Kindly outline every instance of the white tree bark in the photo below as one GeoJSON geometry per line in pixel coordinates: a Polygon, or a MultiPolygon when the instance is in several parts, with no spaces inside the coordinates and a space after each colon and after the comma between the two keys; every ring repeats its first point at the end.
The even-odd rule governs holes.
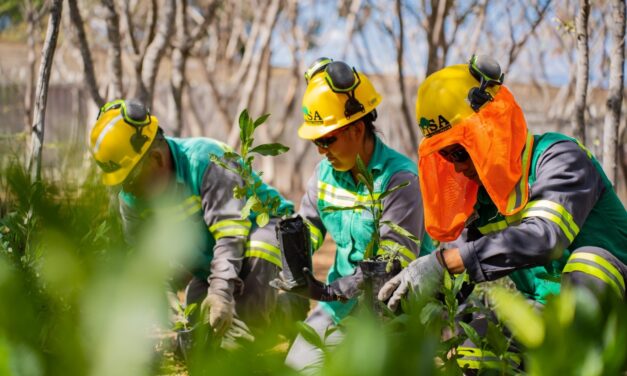
{"type": "Polygon", "coordinates": [[[588,0],[579,0],[579,12],[576,18],[577,61],[576,87],[575,90],[575,109],[572,121],[572,133],[575,138],[579,139],[582,143],[586,144],[585,119],[587,92],[589,78],[588,26],[588,22],[590,6],[588,0]]]}
{"type": "Polygon", "coordinates": [[[611,55],[608,98],[606,103],[607,111],[604,124],[603,141],[603,169],[612,183],[616,185],[617,169],[618,131],[620,122],[621,110],[623,96],[625,51],[625,0],[612,0],[612,18],[613,20],[611,29],[612,39],[612,50],[611,55]]]}
{"type": "Polygon", "coordinates": [[[31,154],[29,160],[29,172],[33,181],[38,181],[41,177],[42,152],[44,139],[46,106],[49,82],[52,63],[56,47],[62,11],[62,6],[63,0],[52,0],[50,7],[50,15],[45,39],[43,47],[35,98],[35,104],[32,129],[31,134],[31,154]]]}

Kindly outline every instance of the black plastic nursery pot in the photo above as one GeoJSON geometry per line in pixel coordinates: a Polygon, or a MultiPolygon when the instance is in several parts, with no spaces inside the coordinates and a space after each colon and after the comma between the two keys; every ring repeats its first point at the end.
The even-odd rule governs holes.
{"type": "Polygon", "coordinates": [[[392,260],[392,266],[390,272],[386,271],[389,261],[387,260],[364,260],[359,262],[359,266],[363,274],[364,280],[363,288],[364,292],[364,302],[378,316],[383,316],[384,312],[381,304],[378,300],[378,293],[385,283],[401,271],[401,265],[399,259],[392,260]]]}
{"type": "Polygon", "coordinates": [[[289,218],[282,219],[276,227],[277,237],[281,251],[282,264],[283,266],[282,271],[283,279],[294,288],[308,285],[302,268],[307,268],[312,271],[311,247],[310,232],[308,227],[301,216],[297,215],[289,218]]]}

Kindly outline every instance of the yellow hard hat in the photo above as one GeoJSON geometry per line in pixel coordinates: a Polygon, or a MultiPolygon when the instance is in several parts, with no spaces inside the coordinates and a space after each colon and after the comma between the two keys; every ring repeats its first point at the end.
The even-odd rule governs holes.
{"type": "Polygon", "coordinates": [[[145,154],[154,140],[158,130],[158,119],[150,114],[143,104],[136,100],[116,100],[106,104],[101,108],[96,122],[92,128],[90,136],[90,151],[99,167],[103,170],[103,184],[110,186],[121,184],[145,154]]]}
{"type": "Polygon", "coordinates": [[[503,82],[504,77],[498,64],[494,59],[486,56],[472,56],[468,65],[460,64],[447,67],[428,76],[418,89],[416,104],[416,118],[422,133],[427,138],[447,130],[460,121],[477,112],[487,103],[493,99],[503,82]]]}
{"type": "Polygon", "coordinates": [[[342,61],[332,61],[327,63],[323,71],[317,72],[308,77],[308,84],[302,102],[302,109],[304,121],[297,132],[300,138],[312,140],[319,138],[329,133],[361,118],[375,109],[381,101],[382,97],[376,90],[365,74],[359,73],[342,61]]]}

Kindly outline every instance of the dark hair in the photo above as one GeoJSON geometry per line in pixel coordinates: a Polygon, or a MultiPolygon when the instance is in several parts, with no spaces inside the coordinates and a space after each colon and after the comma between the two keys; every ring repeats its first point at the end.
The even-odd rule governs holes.
{"type": "Polygon", "coordinates": [[[369,113],[360,119],[364,122],[366,136],[373,139],[375,138],[375,134],[379,131],[375,128],[374,122],[377,118],[377,113],[376,108],[369,113]]]}

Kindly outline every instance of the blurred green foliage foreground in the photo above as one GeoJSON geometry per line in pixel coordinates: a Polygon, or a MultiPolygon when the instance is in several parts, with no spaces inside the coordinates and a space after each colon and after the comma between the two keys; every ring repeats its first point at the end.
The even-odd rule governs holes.
{"type": "Polygon", "coordinates": [[[258,336],[256,341],[227,352],[216,348],[211,341],[196,341],[200,344],[189,351],[187,365],[164,350],[163,333],[173,326],[165,292],[169,282],[188,258],[193,236],[185,231],[186,226],[158,218],[149,225],[134,249],[129,249],[123,242],[114,196],[100,185],[94,173],[82,183],[31,182],[28,175],[18,163],[9,163],[0,173],[0,375],[143,375],[188,373],[194,375],[284,375],[296,373],[283,365],[290,335],[280,336],[276,333],[300,333],[323,350],[324,358],[322,369],[313,371],[322,375],[460,375],[465,371],[457,365],[455,347],[469,337],[495,355],[490,361],[482,362],[481,374],[517,374],[522,372],[513,367],[508,349],[512,340],[501,333],[507,329],[514,335],[517,346],[523,348],[524,373],[534,375],[620,375],[627,367],[627,308],[624,302],[599,302],[587,291],[568,291],[550,301],[541,312],[532,310],[522,297],[501,286],[475,289],[468,306],[459,306],[455,298],[462,285],[462,276],[447,280],[445,289],[437,294],[417,298],[404,305],[405,314],[381,319],[363,310],[344,322],[345,340],[337,347],[328,347],[304,324],[282,322],[258,336]],[[458,323],[462,317],[486,314],[488,309],[495,310],[502,323],[490,325],[484,339],[468,325],[458,323]]]}

